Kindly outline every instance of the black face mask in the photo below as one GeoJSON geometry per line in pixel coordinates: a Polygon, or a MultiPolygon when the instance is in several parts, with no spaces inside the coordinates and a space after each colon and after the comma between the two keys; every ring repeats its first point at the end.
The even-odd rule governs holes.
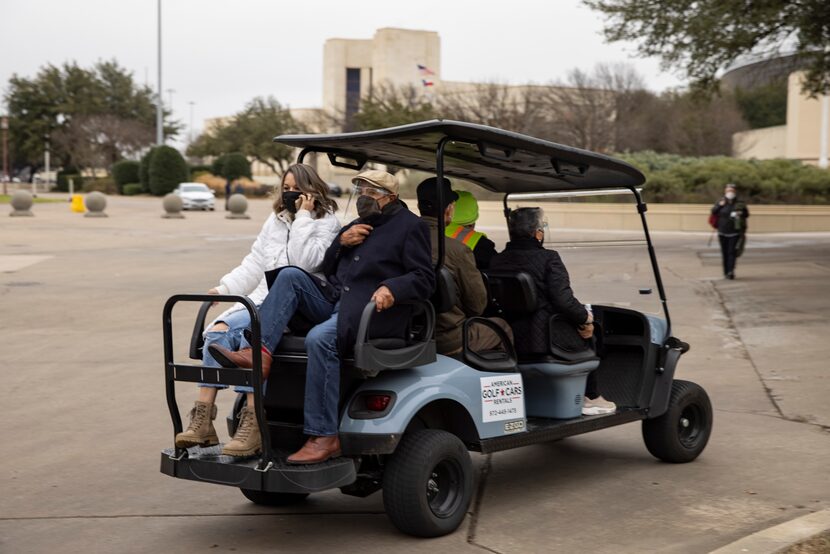
{"type": "Polygon", "coordinates": [[[380,216],[382,212],[377,200],[369,196],[362,195],[357,198],[356,206],[359,217],[365,221],[373,220],[380,216]]]}
{"type": "Polygon", "coordinates": [[[282,194],[282,198],[285,209],[294,215],[297,211],[296,201],[301,197],[301,193],[296,191],[284,191],[282,194]]]}

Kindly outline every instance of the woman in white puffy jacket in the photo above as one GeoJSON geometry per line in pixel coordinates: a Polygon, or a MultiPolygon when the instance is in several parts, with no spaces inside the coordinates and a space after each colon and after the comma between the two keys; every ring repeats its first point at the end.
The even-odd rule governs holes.
{"type": "MultiPolygon", "coordinates": [[[[310,165],[294,164],[286,170],[274,202],[274,210],[264,224],[249,253],[238,266],[220,279],[220,284],[209,290],[209,294],[225,294],[246,295],[258,307],[268,293],[264,272],[283,266],[295,266],[319,276],[325,252],[336,236],[341,226],[335,214],[337,203],[329,197],[329,188],[310,165]]],[[[212,422],[216,415],[215,399],[217,391],[225,385],[199,384],[199,397],[190,413],[190,424],[186,430],[176,436],[176,445],[180,447],[211,446],[220,443],[212,422]]],[[[236,351],[243,339],[243,331],[250,326],[250,315],[242,305],[237,303],[214,320],[204,334],[203,366],[220,367],[209,353],[208,344],[217,343],[236,351]]],[[[223,447],[223,454],[235,456],[248,456],[259,452],[261,441],[253,411],[253,389],[249,387],[236,387],[235,391],[249,394],[248,404],[233,439],[223,447]]]]}

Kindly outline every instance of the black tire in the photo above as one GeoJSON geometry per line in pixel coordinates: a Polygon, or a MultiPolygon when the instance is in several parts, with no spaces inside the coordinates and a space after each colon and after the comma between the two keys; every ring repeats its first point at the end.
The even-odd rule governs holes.
{"type": "Polygon", "coordinates": [[[309,495],[308,493],[283,493],[262,491],[240,488],[242,494],[249,500],[257,505],[268,506],[283,506],[292,505],[301,502],[306,499],[309,495]]]}
{"type": "Polygon", "coordinates": [[[675,463],[683,463],[690,462],[697,458],[707,445],[713,425],[713,413],[711,403],[705,390],[695,383],[676,379],[672,386],[668,409],[664,415],[643,421],[642,432],[647,449],[655,457],[666,462],[675,463]]]}
{"type": "Polygon", "coordinates": [[[454,532],[464,519],[471,500],[473,490],[472,465],[466,446],[454,435],[443,430],[423,429],[406,434],[403,438],[388,463],[383,477],[383,501],[388,516],[394,525],[403,532],[417,537],[436,537],[454,532]]]}

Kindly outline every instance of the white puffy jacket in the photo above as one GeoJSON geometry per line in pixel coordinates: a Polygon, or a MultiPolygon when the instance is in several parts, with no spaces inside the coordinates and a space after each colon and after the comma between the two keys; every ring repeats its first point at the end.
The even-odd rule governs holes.
{"type": "MultiPolygon", "coordinates": [[[[247,295],[254,304],[259,305],[267,295],[268,291],[264,273],[275,268],[292,265],[322,277],[320,272],[325,252],[335,238],[341,227],[339,220],[334,214],[328,214],[318,219],[314,219],[308,210],[298,210],[292,223],[288,212],[284,210],[278,214],[272,213],[262,227],[249,253],[236,268],[221,278],[220,283],[216,288],[220,294],[247,295]]],[[[237,303],[217,317],[214,321],[220,321],[231,313],[244,308],[242,304],[237,303]]]]}

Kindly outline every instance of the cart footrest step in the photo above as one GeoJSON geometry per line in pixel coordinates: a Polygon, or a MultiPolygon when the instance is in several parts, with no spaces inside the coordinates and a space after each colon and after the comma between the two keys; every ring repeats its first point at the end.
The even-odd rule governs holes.
{"type": "Polygon", "coordinates": [[[240,458],[222,455],[220,445],[207,448],[193,447],[187,450],[188,455],[179,459],[174,459],[175,451],[172,447],[161,451],[161,472],[177,478],[221,484],[248,489],[273,492],[304,493],[318,492],[347,485],[356,480],[356,467],[353,459],[343,457],[332,459],[319,464],[301,465],[288,464],[285,460],[291,452],[277,451],[271,467],[264,471],[257,470],[260,461],[260,457],[240,458]]]}

